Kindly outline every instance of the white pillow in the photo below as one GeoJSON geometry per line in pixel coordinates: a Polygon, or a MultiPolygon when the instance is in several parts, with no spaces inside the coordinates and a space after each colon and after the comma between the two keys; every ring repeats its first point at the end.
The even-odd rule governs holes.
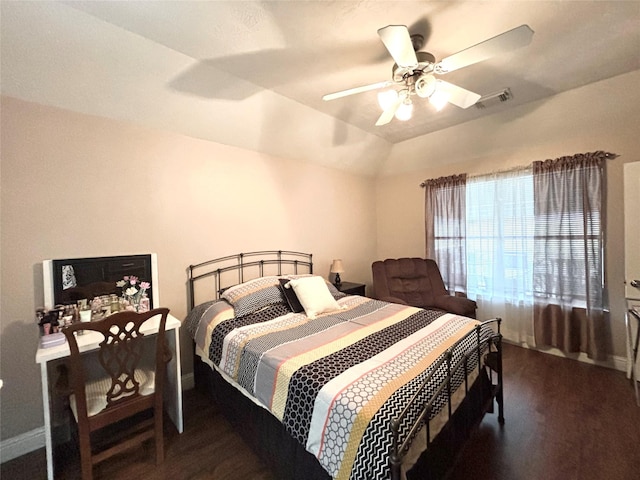
{"type": "Polygon", "coordinates": [[[342,309],[331,294],[324,279],[319,276],[311,276],[291,280],[286,286],[288,288],[293,288],[308,318],[315,319],[319,314],[326,313],[342,309]]]}

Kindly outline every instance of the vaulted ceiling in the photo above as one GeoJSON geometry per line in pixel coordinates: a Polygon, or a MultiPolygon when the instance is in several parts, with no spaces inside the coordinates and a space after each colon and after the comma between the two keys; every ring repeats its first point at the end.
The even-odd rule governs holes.
{"type": "Polygon", "coordinates": [[[138,123],[262,152],[374,174],[380,158],[392,145],[640,68],[640,1],[491,1],[487,2],[423,1],[104,1],[35,2],[1,1],[2,56],[1,85],[3,94],[84,113],[138,123]],[[412,119],[374,126],[381,112],[375,90],[325,102],[323,94],[389,80],[394,62],[376,31],[389,24],[402,25],[425,38],[424,48],[439,60],[525,23],[535,32],[531,44],[447,74],[443,79],[484,96],[509,88],[513,98],[506,102],[488,102],[485,109],[448,105],[438,113],[424,99],[416,99],[412,119]],[[358,163],[360,158],[370,158],[366,167],[358,163]]]}

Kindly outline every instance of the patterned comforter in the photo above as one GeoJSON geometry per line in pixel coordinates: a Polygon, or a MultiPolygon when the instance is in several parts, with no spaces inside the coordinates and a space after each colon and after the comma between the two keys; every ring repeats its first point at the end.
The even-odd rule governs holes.
{"type": "MultiPolygon", "coordinates": [[[[476,320],[451,314],[388,303],[357,296],[347,296],[337,300],[343,309],[311,320],[302,313],[293,313],[282,305],[270,306],[248,315],[234,318],[234,309],[224,301],[211,302],[194,310],[187,320],[187,326],[196,341],[196,353],[230,379],[257,403],[266,408],[283,423],[290,434],[315,456],[333,479],[389,479],[390,422],[408,402],[434,368],[434,363],[451,347],[479,324],[476,320]]],[[[475,346],[476,335],[469,335],[455,350],[454,361],[475,346]]],[[[432,413],[432,417],[447,403],[443,393],[432,413]]],[[[421,395],[424,400],[438,385],[430,385],[421,395]]],[[[401,434],[407,435],[409,424],[401,425],[401,434]]],[[[461,373],[454,383],[456,387],[464,381],[461,373]]],[[[437,376],[442,379],[445,374],[443,364],[437,376]]],[[[417,408],[408,415],[414,419],[418,416],[417,408]]],[[[491,335],[489,327],[481,336],[491,335]]]]}

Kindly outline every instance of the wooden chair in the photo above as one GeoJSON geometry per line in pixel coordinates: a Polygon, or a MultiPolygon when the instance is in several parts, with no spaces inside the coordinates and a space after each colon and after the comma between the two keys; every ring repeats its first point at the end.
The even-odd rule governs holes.
{"type": "Polygon", "coordinates": [[[165,381],[167,363],[171,358],[171,353],[165,343],[165,327],[169,309],[158,308],[144,313],[129,311],[116,313],[98,321],[72,324],[63,330],[70,347],[69,373],[70,405],[77,422],[83,480],[92,480],[93,465],[148,439],[155,438],[156,464],[162,463],[164,456],[163,429],[163,388],[165,381]],[[131,425],[124,440],[100,451],[94,451],[93,433],[108,426],[138,414],[149,409],[153,414],[152,418],[144,419],[131,425]],[[81,355],[76,340],[76,334],[97,334],[101,335],[98,361],[89,355],[81,355]],[[142,324],[153,317],[158,317],[159,323],[156,339],[148,338],[141,332],[142,324]]]}

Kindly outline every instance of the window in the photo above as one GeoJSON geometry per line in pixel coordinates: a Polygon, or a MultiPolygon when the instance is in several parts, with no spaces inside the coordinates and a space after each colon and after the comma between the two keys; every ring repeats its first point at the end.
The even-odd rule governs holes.
{"type": "Polygon", "coordinates": [[[475,177],[468,179],[466,189],[466,239],[467,293],[472,298],[480,297],[510,301],[532,301],[533,286],[534,218],[533,182],[531,169],[475,177]]]}
{"type": "Polygon", "coordinates": [[[593,152],[534,163],[528,168],[468,178],[464,174],[425,181],[425,220],[427,256],[436,260],[449,290],[463,290],[478,303],[477,318],[501,317],[514,335],[504,334],[512,340],[534,344],[557,347],[566,352],[586,352],[591,358],[602,358],[607,352],[607,313],[604,264],[606,160],[616,156],[605,152],[593,152]]]}

